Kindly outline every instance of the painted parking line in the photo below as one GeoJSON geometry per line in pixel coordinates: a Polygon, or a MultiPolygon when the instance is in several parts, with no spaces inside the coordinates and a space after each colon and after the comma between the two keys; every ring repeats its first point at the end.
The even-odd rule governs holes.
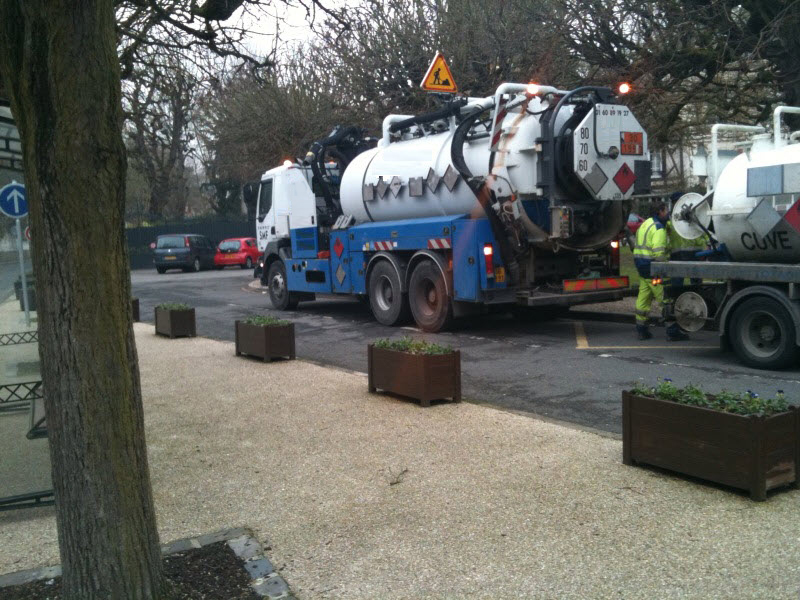
{"type": "Polygon", "coordinates": [[[718,345],[708,346],[710,345],[678,345],[674,344],[664,345],[606,345],[590,346],[588,340],[584,327],[582,322],[574,322],[576,342],[576,349],[583,350],[611,350],[615,349],[619,350],[636,349],[719,349],[718,345]]]}

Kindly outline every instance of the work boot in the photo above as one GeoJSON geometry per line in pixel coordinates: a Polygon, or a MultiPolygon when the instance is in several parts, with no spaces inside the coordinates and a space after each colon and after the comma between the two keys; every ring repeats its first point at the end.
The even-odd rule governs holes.
{"type": "Polygon", "coordinates": [[[648,325],[637,325],[636,328],[639,340],[647,340],[652,338],[652,334],[649,330],[648,325]]]}
{"type": "Polygon", "coordinates": [[[683,341],[689,339],[689,335],[680,329],[676,322],[667,327],[666,332],[666,339],[669,341],[683,341]]]}

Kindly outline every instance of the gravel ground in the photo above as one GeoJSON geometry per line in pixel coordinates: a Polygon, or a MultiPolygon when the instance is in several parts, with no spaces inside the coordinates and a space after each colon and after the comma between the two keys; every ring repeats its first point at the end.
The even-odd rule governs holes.
{"type": "MultiPolygon", "coordinates": [[[[366,377],[299,361],[266,364],[234,357],[233,344],[201,339],[169,340],[153,336],[151,325],[135,325],[143,383],[149,454],[162,541],[233,527],[247,525],[259,534],[276,566],[299,598],[751,598],[798,598],[800,578],[800,491],[774,493],[766,503],[754,503],[741,494],[622,464],[620,440],[466,402],[423,409],[410,402],[367,393],[366,377]]],[[[51,509],[0,514],[0,573],[57,562],[56,534],[51,509]]]]}

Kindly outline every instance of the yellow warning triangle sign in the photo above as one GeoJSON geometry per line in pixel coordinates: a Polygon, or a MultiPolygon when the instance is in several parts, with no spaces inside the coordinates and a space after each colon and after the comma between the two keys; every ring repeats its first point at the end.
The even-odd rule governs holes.
{"type": "Polygon", "coordinates": [[[422,89],[430,92],[451,93],[455,94],[458,90],[449,67],[444,57],[441,52],[438,51],[426,73],[421,84],[422,89]]]}

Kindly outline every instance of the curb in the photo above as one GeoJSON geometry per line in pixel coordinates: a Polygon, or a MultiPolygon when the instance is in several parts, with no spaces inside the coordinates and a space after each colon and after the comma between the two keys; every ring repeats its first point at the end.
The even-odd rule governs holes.
{"type": "MultiPolygon", "coordinates": [[[[174,541],[161,546],[162,557],[221,542],[226,542],[243,564],[251,579],[251,587],[258,596],[272,600],[294,600],[287,583],[277,572],[269,559],[265,556],[262,546],[254,536],[252,531],[246,528],[231,528],[208,534],[174,541]]],[[[26,570],[8,574],[0,575],[0,589],[58,577],[62,574],[60,565],[26,570]]]]}

